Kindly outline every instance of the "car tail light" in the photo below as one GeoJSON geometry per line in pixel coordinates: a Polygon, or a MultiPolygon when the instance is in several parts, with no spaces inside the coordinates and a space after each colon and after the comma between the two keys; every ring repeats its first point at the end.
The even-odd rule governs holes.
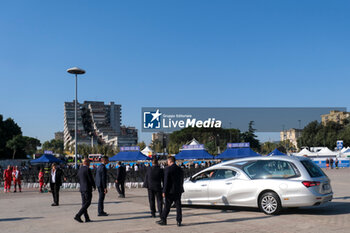
{"type": "Polygon", "coordinates": [[[305,187],[310,188],[308,187],[319,186],[320,184],[320,182],[316,181],[304,181],[302,182],[305,187]]]}

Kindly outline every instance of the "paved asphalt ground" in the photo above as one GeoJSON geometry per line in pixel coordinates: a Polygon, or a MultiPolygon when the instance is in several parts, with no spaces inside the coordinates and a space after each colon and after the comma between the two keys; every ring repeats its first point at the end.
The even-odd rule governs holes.
{"type": "Polygon", "coordinates": [[[167,226],[160,226],[154,223],[157,219],[150,218],[146,189],[131,189],[127,191],[125,199],[118,199],[115,190],[109,190],[105,203],[105,209],[110,215],[106,217],[97,217],[97,191],[93,195],[93,203],[88,210],[93,223],[79,223],[73,220],[74,215],[79,209],[81,204],[80,193],[76,191],[60,191],[60,206],[51,208],[52,198],[50,193],[41,194],[34,190],[25,190],[21,193],[0,193],[0,232],[32,233],[45,232],[52,233],[75,232],[99,232],[180,232],[268,232],[315,232],[319,233],[326,232],[350,232],[350,169],[342,169],[325,171],[331,179],[334,193],[334,200],[324,206],[284,210],[279,216],[268,216],[255,209],[237,209],[229,210],[194,208],[183,208],[183,222],[184,226],[180,228],[176,226],[175,209],[170,212],[167,226]]]}

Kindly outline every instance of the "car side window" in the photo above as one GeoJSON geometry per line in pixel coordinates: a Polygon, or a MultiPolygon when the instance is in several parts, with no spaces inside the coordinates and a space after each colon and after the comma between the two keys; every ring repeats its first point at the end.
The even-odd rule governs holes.
{"type": "Polygon", "coordinates": [[[211,176],[212,178],[215,172],[214,170],[210,170],[210,171],[203,172],[199,174],[192,179],[194,181],[203,181],[211,179],[211,176]]]}
{"type": "Polygon", "coordinates": [[[243,169],[246,173],[251,179],[286,179],[300,176],[300,172],[298,170],[295,166],[295,165],[287,161],[277,160],[257,160],[259,161],[254,161],[244,166],[243,169]]]}
{"type": "Polygon", "coordinates": [[[232,170],[226,169],[218,169],[217,171],[216,169],[215,175],[214,173],[213,179],[217,180],[222,179],[226,179],[234,177],[236,174],[236,172],[232,170]]]}

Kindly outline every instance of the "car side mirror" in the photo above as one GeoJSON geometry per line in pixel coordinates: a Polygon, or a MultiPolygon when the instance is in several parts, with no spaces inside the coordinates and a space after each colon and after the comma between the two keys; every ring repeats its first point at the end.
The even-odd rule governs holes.
{"type": "Polygon", "coordinates": [[[191,176],[189,180],[192,182],[195,182],[195,180],[193,176],[191,176]]]}

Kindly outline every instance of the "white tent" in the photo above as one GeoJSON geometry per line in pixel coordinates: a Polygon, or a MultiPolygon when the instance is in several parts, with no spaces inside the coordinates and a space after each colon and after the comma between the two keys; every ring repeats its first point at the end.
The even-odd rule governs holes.
{"type": "Polygon", "coordinates": [[[153,150],[147,146],[140,152],[143,154],[149,157],[152,157],[153,153],[153,150]]]}
{"type": "Polygon", "coordinates": [[[331,150],[326,147],[323,148],[319,151],[317,153],[318,156],[335,156],[339,153],[335,152],[331,151],[331,150]]]}
{"type": "Polygon", "coordinates": [[[350,147],[344,147],[341,151],[341,153],[347,153],[344,151],[346,151],[350,149],[350,147]]]}
{"type": "Polygon", "coordinates": [[[312,156],[316,154],[316,153],[311,152],[307,149],[306,148],[302,149],[299,153],[294,154],[297,156],[305,156],[303,155],[312,156]]]}
{"type": "Polygon", "coordinates": [[[200,144],[197,140],[193,138],[192,141],[187,145],[200,145],[200,144]]]}
{"type": "Polygon", "coordinates": [[[340,157],[346,157],[350,156],[350,149],[348,146],[348,148],[341,153],[340,152],[340,157]]]}

